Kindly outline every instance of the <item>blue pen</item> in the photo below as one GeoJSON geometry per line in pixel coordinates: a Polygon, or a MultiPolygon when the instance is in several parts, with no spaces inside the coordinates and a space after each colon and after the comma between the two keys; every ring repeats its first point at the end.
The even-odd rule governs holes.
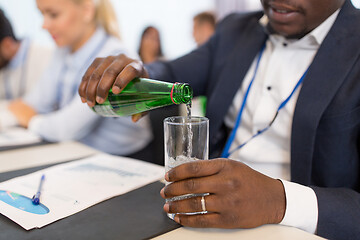
{"type": "Polygon", "coordinates": [[[37,191],[35,195],[34,195],[32,199],[32,203],[35,205],[38,205],[40,202],[40,197],[41,193],[42,185],[45,179],[45,175],[43,174],[40,180],[40,183],[37,191]]]}

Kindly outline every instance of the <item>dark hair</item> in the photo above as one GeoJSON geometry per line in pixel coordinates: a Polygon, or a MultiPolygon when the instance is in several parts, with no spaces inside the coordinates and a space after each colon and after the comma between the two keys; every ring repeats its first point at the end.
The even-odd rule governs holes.
{"type": "Polygon", "coordinates": [[[215,29],[216,22],[216,18],[214,14],[210,12],[204,12],[197,14],[193,19],[194,21],[198,21],[200,24],[204,23],[208,23],[212,25],[215,29]]]}
{"type": "MultiPolygon", "coordinates": [[[[149,26],[147,27],[143,30],[143,31],[141,35],[140,41],[138,49],[138,53],[141,58],[142,43],[145,35],[145,34],[149,32],[149,31],[153,29],[157,31],[159,34],[160,35],[159,31],[153,26],[149,26]]],[[[158,57],[163,57],[163,54],[161,44],[161,40],[159,35],[159,50],[157,56],[158,57]]]]}
{"type": "Polygon", "coordinates": [[[17,40],[15,36],[11,25],[9,21],[6,17],[3,11],[3,10],[0,9],[0,41],[4,39],[6,37],[11,37],[15,40],[17,40]]]}

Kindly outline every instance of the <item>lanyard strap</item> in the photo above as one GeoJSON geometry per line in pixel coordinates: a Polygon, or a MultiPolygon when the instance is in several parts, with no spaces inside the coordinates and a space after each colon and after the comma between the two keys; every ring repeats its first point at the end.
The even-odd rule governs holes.
{"type": "Polygon", "coordinates": [[[228,158],[231,154],[240,149],[244,146],[250,141],[254,138],[258,136],[268,130],[271,126],[275,120],[280,110],[284,108],[296,91],[303,81],[307,73],[309,68],[308,68],[299,80],[290,95],[281,103],[276,112],[274,117],[267,127],[259,131],[254,135],[243,143],[234,149],[235,150],[230,151],[230,148],[233,142],[236,135],[237,130],[239,127],[241,123],[241,119],[251,87],[253,82],[256,77],[259,65],[266,45],[264,45],[261,50],[258,57],[256,65],[254,74],[248,87],[243,100],[235,125],[231,133],[229,138],[226,143],[225,147],[221,156],[223,158],[228,158]]]}

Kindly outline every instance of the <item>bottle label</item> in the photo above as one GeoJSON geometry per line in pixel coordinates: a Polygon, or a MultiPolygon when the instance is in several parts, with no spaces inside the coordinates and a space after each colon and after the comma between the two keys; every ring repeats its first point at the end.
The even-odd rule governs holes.
{"type": "Polygon", "coordinates": [[[103,116],[109,116],[107,117],[117,116],[117,114],[116,114],[111,106],[112,105],[95,105],[93,108],[96,113],[103,116]]]}

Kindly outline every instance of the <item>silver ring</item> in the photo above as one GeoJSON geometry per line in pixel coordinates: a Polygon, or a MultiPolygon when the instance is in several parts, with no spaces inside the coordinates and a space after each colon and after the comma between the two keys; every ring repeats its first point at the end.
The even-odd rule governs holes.
{"type": "Polygon", "coordinates": [[[203,196],[202,195],[201,202],[202,211],[204,212],[208,211],[206,210],[205,197],[203,196]]]}

